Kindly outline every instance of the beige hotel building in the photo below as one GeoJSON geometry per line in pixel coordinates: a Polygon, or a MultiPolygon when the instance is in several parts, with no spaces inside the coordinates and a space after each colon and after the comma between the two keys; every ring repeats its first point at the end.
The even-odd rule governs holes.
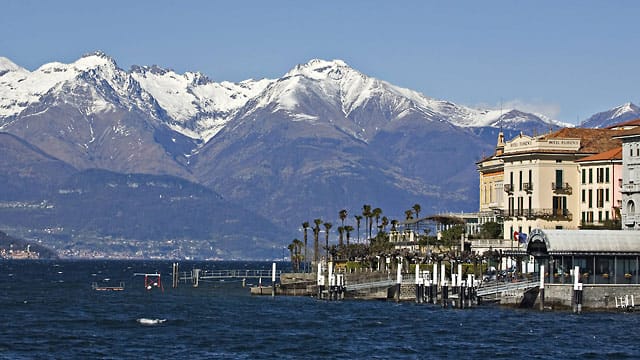
{"type": "MultiPolygon", "coordinates": [[[[515,231],[528,234],[535,228],[546,229],[578,229],[587,213],[582,206],[582,169],[578,160],[620,147],[622,141],[611,138],[616,130],[600,129],[565,128],[554,132],[533,137],[522,134],[505,143],[503,133],[499,134],[495,154],[476,163],[480,178],[480,222],[492,221],[491,216],[503,222],[503,233],[505,239],[511,238],[515,231]]],[[[611,176],[609,182],[614,183],[611,176]]],[[[608,215],[612,216],[611,209],[608,215]]]]}

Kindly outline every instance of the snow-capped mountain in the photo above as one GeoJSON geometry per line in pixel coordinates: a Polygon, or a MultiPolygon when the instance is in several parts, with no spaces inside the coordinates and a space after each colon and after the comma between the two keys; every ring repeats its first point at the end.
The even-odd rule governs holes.
{"type": "Polygon", "coordinates": [[[258,109],[269,107],[271,112],[284,111],[294,115],[295,120],[315,121],[324,118],[334,122],[346,132],[367,142],[386,124],[411,116],[418,116],[429,122],[447,122],[459,127],[493,127],[516,128],[523,130],[538,127],[546,128],[550,124],[557,127],[557,124],[539,115],[529,114],[515,110],[500,111],[496,110],[475,109],[428,97],[418,92],[396,86],[384,81],[369,77],[350,67],[342,60],[330,61],[315,59],[305,64],[298,65],[281,78],[270,84],[260,96],[245,111],[249,113],[258,109]],[[332,108],[328,113],[324,105],[321,111],[318,106],[320,102],[332,108]],[[381,117],[370,117],[377,112],[381,117]],[[360,118],[357,113],[366,115],[360,118]]]}
{"type": "Polygon", "coordinates": [[[147,67],[133,66],[131,73],[132,77],[148,92],[152,95],[170,118],[169,126],[174,130],[187,136],[207,142],[224,126],[230,117],[250,99],[254,97],[273,81],[265,78],[257,81],[251,79],[236,83],[224,81],[220,83],[213,82],[201,73],[188,72],[184,74],[178,74],[173,71],[160,68],[156,66],[147,67]]]}
{"type": "MultiPolygon", "coordinates": [[[[296,120],[313,120],[323,116],[315,107],[320,100],[337,110],[336,117],[350,119],[338,125],[354,136],[364,140],[371,139],[379,128],[388,122],[415,114],[429,121],[445,121],[460,127],[502,127],[507,128],[536,126],[545,127],[550,121],[538,115],[518,112],[516,117],[512,109],[502,111],[472,108],[430,98],[418,92],[395,86],[387,82],[366,76],[339,60],[328,61],[315,59],[297,66],[279,79],[248,80],[238,83],[212,81],[202,74],[195,72],[181,74],[155,66],[135,66],[128,72],[119,68],[114,60],[102,52],[88,54],[71,64],[55,62],[46,64],[31,72],[4,58],[0,58],[0,129],[29,108],[36,108],[49,94],[66,93],[79,86],[73,82],[94,78],[95,87],[82,93],[86,98],[77,108],[86,115],[111,110],[115,104],[140,111],[174,131],[197,141],[207,142],[248,103],[252,103],[248,112],[270,105],[273,111],[281,110],[296,114],[296,120]],[[380,109],[384,117],[379,119],[353,117],[354,109],[380,109]],[[309,106],[313,98],[313,106],[309,106]]],[[[61,101],[69,101],[62,95],[61,101]]]]}
{"type": "Polygon", "coordinates": [[[502,111],[472,108],[433,98],[365,75],[340,60],[314,60],[296,66],[278,79],[248,80],[239,83],[215,82],[196,72],[179,73],[156,66],[135,66],[129,71],[121,70],[114,60],[101,52],[85,56],[70,64],[50,63],[30,72],[4,58],[0,58],[0,131],[7,132],[37,147],[44,153],[81,171],[97,168],[115,172],[178,176],[205,186],[232,202],[289,229],[296,229],[301,222],[320,217],[332,222],[339,209],[348,208],[354,210],[366,203],[382,208],[389,218],[402,218],[405,210],[416,203],[421,203],[425,213],[444,211],[471,211],[477,208],[477,176],[474,163],[495,148],[498,129],[528,132],[543,132],[556,125],[543,117],[510,109],[502,111]]]}
{"type": "Polygon", "coordinates": [[[579,127],[590,128],[606,128],[613,125],[640,118],[640,107],[630,102],[606,111],[595,114],[590,117],[581,123],[579,127]]]}
{"type": "Polygon", "coordinates": [[[118,68],[114,60],[103,53],[98,53],[88,54],[71,64],[65,64],[56,62],[46,64],[31,72],[14,64],[5,58],[0,59],[0,114],[0,118],[13,118],[21,114],[30,107],[36,107],[50,96],[58,94],[66,94],[58,98],[63,101],[70,100],[69,96],[75,92],[82,104],[77,108],[86,115],[99,112],[112,110],[115,103],[121,106],[136,107],[147,110],[152,115],[154,106],[150,103],[151,98],[140,89],[138,84],[133,81],[128,73],[118,68]],[[86,87],[87,82],[93,82],[94,86],[90,89],[86,87]]]}

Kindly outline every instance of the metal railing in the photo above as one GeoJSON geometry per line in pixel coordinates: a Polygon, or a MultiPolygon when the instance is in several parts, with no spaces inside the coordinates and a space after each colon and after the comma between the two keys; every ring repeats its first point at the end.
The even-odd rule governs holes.
{"type": "Polygon", "coordinates": [[[561,194],[572,194],[572,187],[568,184],[570,183],[557,183],[553,182],[552,185],[552,189],[554,193],[561,194]]]}
{"type": "Polygon", "coordinates": [[[497,281],[489,283],[485,283],[477,289],[477,296],[484,296],[500,294],[500,293],[513,291],[520,290],[525,290],[533,288],[539,286],[539,279],[535,278],[534,279],[515,282],[505,282],[497,281]]]}

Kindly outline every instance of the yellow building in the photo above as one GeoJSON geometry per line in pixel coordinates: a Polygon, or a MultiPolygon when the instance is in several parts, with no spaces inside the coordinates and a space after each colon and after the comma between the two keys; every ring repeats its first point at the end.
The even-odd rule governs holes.
{"type": "Polygon", "coordinates": [[[533,228],[550,229],[576,229],[580,226],[581,203],[580,192],[581,171],[580,166],[576,161],[584,157],[606,151],[620,146],[620,141],[611,139],[612,134],[616,130],[565,128],[552,133],[532,137],[522,134],[507,142],[499,137],[495,155],[476,163],[480,176],[480,209],[487,212],[491,210],[502,215],[504,236],[509,239],[515,231],[528,234],[533,228]],[[499,182],[500,173],[502,177],[502,197],[490,192],[499,182]]]}
{"type": "Polygon", "coordinates": [[[479,226],[490,221],[500,221],[502,218],[504,199],[503,183],[504,173],[503,160],[497,157],[503,154],[505,144],[503,132],[500,131],[495,153],[492,155],[476,163],[477,169],[480,175],[479,190],[479,198],[480,204],[478,216],[478,220],[479,226]]]}

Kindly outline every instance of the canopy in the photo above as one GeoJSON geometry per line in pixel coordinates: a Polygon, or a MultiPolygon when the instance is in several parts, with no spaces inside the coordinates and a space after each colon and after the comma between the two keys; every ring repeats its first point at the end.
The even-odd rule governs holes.
{"type": "Polygon", "coordinates": [[[527,253],[536,256],[552,255],[591,254],[601,254],[640,255],[640,232],[631,230],[549,230],[535,229],[529,235],[529,240],[527,246],[527,253]]]}

